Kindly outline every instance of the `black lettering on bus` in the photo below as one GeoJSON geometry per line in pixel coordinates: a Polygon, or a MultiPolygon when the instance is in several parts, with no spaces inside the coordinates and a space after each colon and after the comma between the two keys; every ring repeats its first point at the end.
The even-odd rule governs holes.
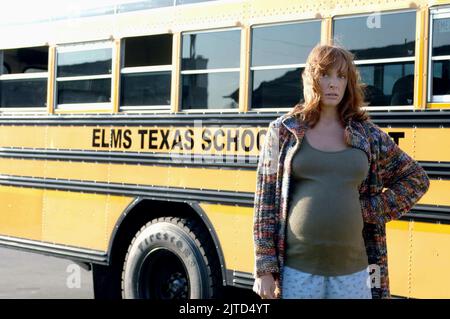
{"type": "Polygon", "coordinates": [[[101,133],[101,129],[93,129],[92,143],[92,147],[99,147],[101,146],[98,140],[101,138],[98,134],[101,133]]]}
{"type": "Polygon", "coordinates": [[[215,150],[220,151],[224,149],[225,145],[225,144],[222,140],[222,144],[220,146],[218,143],[219,132],[222,137],[226,136],[225,135],[225,133],[221,128],[214,133],[214,136],[213,141],[215,150]]]}
{"type": "Polygon", "coordinates": [[[127,149],[131,148],[132,142],[131,136],[132,134],[131,130],[127,129],[124,132],[124,140],[123,147],[127,149]]]}
{"type": "Polygon", "coordinates": [[[262,129],[258,131],[256,138],[256,143],[257,149],[259,152],[262,148],[264,146],[260,143],[263,142],[265,137],[267,133],[267,129],[262,129]]]}
{"type": "Polygon", "coordinates": [[[234,150],[237,151],[238,149],[239,143],[238,145],[239,137],[239,132],[236,128],[234,131],[235,135],[233,137],[232,135],[233,131],[232,129],[228,129],[227,132],[227,151],[230,151],[231,149],[231,144],[234,144],[234,150]]]}
{"type": "Polygon", "coordinates": [[[244,151],[248,152],[252,150],[254,146],[254,136],[252,131],[248,129],[245,129],[242,134],[241,139],[241,144],[244,150],[244,151]],[[246,137],[249,136],[250,143],[248,146],[246,143],[246,137]]]}
{"type": "Polygon", "coordinates": [[[115,130],[116,129],[111,129],[110,144],[112,148],[120,148],[121,146],[122,131],[121,129],[115,130]]]}
{"type": "Polygon", "coordinates": [[[149,140],[148,149],[156,149],[159,147],[153,143],[155,142],[156,140],[157,142],[157,136],[155,136],[153,135],[158,133],[158,130],[156,129],[152,129],[150,130],[149,131],[149,140]]]}
{"type": "Polygon", "coordinates": [[[147,130],[138,130],[139,135],[140,133],[140,138],[141,144],[140,142],[141,148],[142,149],[144,149],[145,135],[148,133],[147,130]]]}
{"type": "Polygon", "coordinates": [[[159,147],[159,149],[166,147],[167,150],[171,149],[170,148],[168,139],[170,131],[171,130],[165,130],[161,129],[160,131],[162,139],[162,141],[159,147]]]}
{"type": "Polygon", "coordinates": [[[178,129],[175,132],[174,137],[172,142],[172,146],[171,149],[174,149],[177,145],[181,151],[182,149],[183,151],[182,139],[181,135],[178,129]]]}
{"type": "Polygon", "coordinates": [[[185,131],[185,139],[187,143],[184,145],[185,149],[190,150],[192,150],[194,147],[194,141],[193,137],[194,133],[192,129],[189,129],[185,131]]]}
{"type": "Polygon", "coordinates": [[[104,147],[109,147],[109,145],[106,141],[105,133],[105,129],[102,129],[101,139],[102,143],[101,146],[104,147]]]}
{"type": "Polygon", "coordinates": [[[211,131],[208,129],[204,129],[202,132],[202,150],[205,151],[209,151],[212,145],[212,142],[210,137],[211,135],[211,131]]]}
{"type": "Polygon", "coordinates": [[[394,141],[398,146],[399,144],[399,140],[400,138],[404,138],[405,137],[405,133],[403,132],[389,132],[388,134],[394,141]]]}

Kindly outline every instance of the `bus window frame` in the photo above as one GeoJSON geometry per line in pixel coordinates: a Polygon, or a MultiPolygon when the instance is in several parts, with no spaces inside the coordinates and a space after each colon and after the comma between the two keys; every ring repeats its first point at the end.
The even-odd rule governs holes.
{"type": "MultiPolygon", "coordinates": [[[[120,79],[121,79],[122,74],[150,74],[156,72],[165,71],[170,71],[170,75],[172,76],[173,69],[173,65],[159,65],[157,66],[133,67],[121,67],[120,72],[120,79]]],[[[145,111],[146,110],[158,110],[168,112],[171,110],[172,104],[172,100],[171,103],[167,105],[132,105],[124,106],[119,103],[119,112],[127,112],[135,110],[145,111]]],[[[120,80],[119,88],[119,95],[121,96],[120,86],[122,81],[120,80]]]]}
{"type": "MultiPolygon", "coordinates": [[[[358,65],[371,65],[385,63],[385,65],[389,63],[404,62],[409,62],[413,61],[415,64],[415,56],[413,57],[399,58],[379,59],[375,59],[357,60],[353,61],[358,68],[358,65]]],[[[414,102],[410,105],[393,105],[371,106],[363,106],[362,108],[369,111],[384,110],[410,110],[414,109],[414,102]]]]}
{"type": "MultiPolygon", "coordinates": [[[[381,15],[394,14],[408,13],[408,12],[417,14],[417,9],[405,8],[407,9],[401,9],[389,10],[370,12],[342,15],[337,15],[332,17],[332,40],[334,40],[334,22],[338,20],[355,18],[364,17],[368,17],[375,13],[380,13],[381,15]]],[[[419,58],[419,52],[415,51],[414,56],[408,57],[389,58],[381,59],[374,59],[354,60],[355,65],[358,67],[358,65],[366,65],[382,63],[390,63],[403,62],[414,61],[414,67],[416,62],[419,58]]],[[[414,93],[413,94],[413,99],[412,104],[408,105],[393,105],[371,106],[363,106],[362,108],[367,111],[388,110],[412,110],[415,108],[414,97],[414,93]]],[[[417,43],[416,35],[418,26],[417,20],[416,20],[414,32],[414,39],[417,43]]],[[[413,92],[417,89],[414,81],[413,86],[413,92]]],[[[414,74],[415,77],[415,71],[414,74]]]]}
{"type": "MultiPolygon", "coordinates": [[[[178,91],[179,95],[179,109],[177,113],[241,113],[241,104],[242,102],[239,98],[238,104],[236,108],[217,108],[209,109],[211,108],[191,109],[183,109],[182,84],[182,76],[190,74],[222,73],[231,72],[237,72],[240,80],[241,74],[243,61],[240,60],[239,67],[237,68],[222,68],[208,69],[188,70],[182,71],[183,41],[183,36],[189,34],[195,34],[219,32],[223,32],[237,30],[240,32],[240,44],[239,57],[241,57],[241,53],[244,49],[241,44],[242,42],[242,37],[245,36],[244,27],[229,26],[231,27],[223,27],[211,29],[190,30],[182,31],[180,33],[180,51],[179,57],[180,63],[179,74],[177,75],[179,79],[178,91]],[[208,72],[208,70],[213,70],[212,72],[208,72]]],[[[185,4],[188,5],[198,5],[202,3],[194,3],[192,4],[185,4]]],[[[238,89],[241,90],[240,81],[238,89]]]]}
{"type": "MultiPolygon", "coordinates": [[[[150,112],[157,111],[163,113],[167,113],[171,112],[173,103],[172,99],[168,105],[137,105],[121,106],[121,96],[122,74],[143,73],[149,74],[153,72],[170,71],[171,80],[174,72],[176,72],[174,68],[174,61],[172,61],[172,64],[162,65],[143,66],[133,67],[124,67],[125,61],[126,39],[131,38],[136,36],[126,37],[120,39],[120,68],[118,76],[119,78],[119,84],[118,91],[119,99],[118,104],[119,108],[119,112],[124,113],[141,112],[152,111],[150,112]]],[[[174,33],[164,33],[162,34],[155,34],[141,35],[143,36],[166,35],[171,35],[172,46],[170,54],[173,55],[174,48],[173,47],[173,43],[174,33]]],[[[170,94],[169,98],[173,97],[172,96],[172,84],[170,87],[170,94]]]]}
{"type": "Polygon", "coordinates": [[[114,72],[116,60],[116,48],[113,39],[103,39],[103,40],[58,44],[57,43],[55,52],[54,75],[55,73],[54,82],[54,109],[56,113],[60,112],[83,111],[91,111],[96,110],[100,111],[113,112],[114,82],[115,74],[114,72]],[[111,81],[110,98],[110,102],[101,102],[97,103],[93,102],[85,103],[68,103],[58,104],[58,79],[62,78],[57,76],[58,68],[58,54],[68,52],[78,52],[99,49],[106,49],[104,48],[111,49],[111,72],[108,76],[104,74],[100,75],[76,76],[70,77],[61,77],[63,78],[74,80],[99,79],[104,79],[109,78],[111,81]]]}
{"type": "MultiPolygon", "coordinates": [[[[281,65],[252,66],[251,58],[253,50],[253,43],[252,39],[253,35],[253,29],[258,28],[262,28],[269,27],[292,24],[299,24],[315,22],[319,22],[319,38],[317,42],[318,44],[321,41],[320,34],[322,31],[322,25],[321,23],[323,19],[306,19],[304,20],[300,20],[279,22],[259,24],[250,25],[250,44],[249,55],[250,55],[248,67],[249,69],[249,78],[251,77],[252,71],[265,70],[271,70],[275,69],[278,70],[292,68],[298,68],[303,69],[306,67],[306,63],[301,63],[281,65]]],[[[286,111],[291,109],[294,105],[286,107],[255,108],[252,107],[252,99],[253,87],[249,85],[248,90],[248,111],[263,112],[286,111]]],[[[301,74],[299,80],[302,81],[301,74]]]]}
{"type": "Polygon", "coordinates": [[[450,18],[450,6],[445,6],[430,8],[429,17],[429,32],[428,55],[428,70],[429,70],[427,78],[427,103],[450,103],[450,94],[444,95],[432,95],[433,81],[433,69],[432,67],[433,61],[439,61],[441,60],[446,61],[450,61],[450,55],[444,56],[438,56],[435,58],[433,58],[433,24],[434,20],[450,18]]]}
{"type": "MultiPolygon", "coordinates": [[[[0,72],[0,81],[5,80],[15,80],[38,79],[46,79],[48,84],[49,78],[49,70],[50,58],[49,54],[50,48],[48,45],[42,45],[48,47],[47,56],[47,71],[41,72],[32,72],[12,73],[4,74],[2,73],[3,69],[0,72]]],[[[46,99],[43,106],[39,107],[0,107],[0,113],[23,113],[27,112],[38,113],[47,113],[47,97],[46,99]]],[[[10,49],[0,49],[0,62],[2,65],[4,64],[3,51],[10,49]]],[[[37,46],[31,46],[29,47],[24,47],[10,48],[13,49],[26,49],[35,47],[37,46]]],[[[47,89],[46,96],[50,93],[47,89]]]]}

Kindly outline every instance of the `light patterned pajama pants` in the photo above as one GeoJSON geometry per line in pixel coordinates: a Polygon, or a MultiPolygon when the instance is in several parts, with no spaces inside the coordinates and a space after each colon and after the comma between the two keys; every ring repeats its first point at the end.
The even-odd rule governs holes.
{"type": "Polygon", "coordinates": [[[285,266],[283,272],[282,295],[282,299],[372,299],[369,278],[369,273],[367,269],[353,274],[341,276],[322,276],[305,273],[289,267],[285,266]]]}

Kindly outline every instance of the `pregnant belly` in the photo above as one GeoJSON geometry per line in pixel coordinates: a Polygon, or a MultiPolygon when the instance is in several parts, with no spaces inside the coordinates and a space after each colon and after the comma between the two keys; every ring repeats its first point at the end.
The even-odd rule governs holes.
{"type": "Polygon", "coordinates": [[[288,219],[288,231],[299,239],[305,239],[314,238],[315,240],[332,241],[351,241],[362,236],[363,223],[358,193],[345,193],[341,191],[334,190],[332,195],[322,190],[314,193],[313,197],[309,191],[305,194],[298,192],[291,202],[288,219]]]}

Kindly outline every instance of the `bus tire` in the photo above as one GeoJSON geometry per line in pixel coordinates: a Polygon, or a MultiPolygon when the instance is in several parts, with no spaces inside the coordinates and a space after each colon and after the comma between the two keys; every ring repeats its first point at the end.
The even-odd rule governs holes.
{"type": "Polygon", "coordinates": [[[176,217],[162,217],[149,222],[136,234],[130,245],[126,256],[122,273],[122,298],[127,299],[208,299],[218,297],[222,287],[220,266],[213,245],[195,221],[176,217]]]}

